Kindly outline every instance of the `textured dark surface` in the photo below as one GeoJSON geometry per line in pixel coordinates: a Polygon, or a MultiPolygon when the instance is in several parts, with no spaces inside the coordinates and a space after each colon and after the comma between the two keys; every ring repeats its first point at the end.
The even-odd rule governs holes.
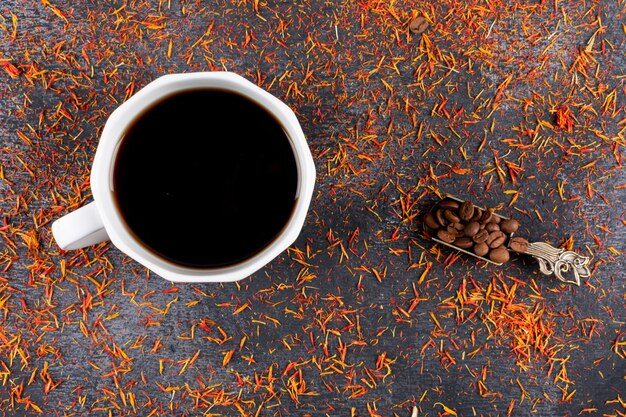
{"type": "Polygon", "coordinates": [[[625,34],[626,4],[622,1],[522,1],[360,2],[168,1],[59,2],[3,0],[0,13],[0,411],[8,415],[114,415],[351,415],[409,416],[414,405],[421,415],[624,415],[626,411],[626,287],[624,275],[626,179],[624,173],[625,34]],[[50,223],[90,200],[88,174],[101,130],[109,114],[131,94],[161,74],[225,69],[239,73],[287,102],[298,115],[319,169],[316,190],[305,229],[293,247],[253,276],[236,284],[174,285],[146,271],[109,244],[74,252],[60,252],[51,240],[50,223]],[[539,275],[534,261],[517,259],[498,269],[463,256],[455,260],[426,239],[418,218],[437,198],[437,193],[449,193],[494,207],[521,221],[524,235],[593,254],[592,277],[576,289],[539,275]],[[422,12],[431,22],[423,36],[408,33],[409,21],[422,12]]]}

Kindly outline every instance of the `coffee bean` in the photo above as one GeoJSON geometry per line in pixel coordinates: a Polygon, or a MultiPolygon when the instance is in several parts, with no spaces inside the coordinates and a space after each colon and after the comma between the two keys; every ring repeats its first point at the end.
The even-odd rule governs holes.
{"type": "Polygon", "coordinates": [[[449,222],[454,223],[460,222],[460,218],[454,213],[450,210],[445,210],[444,213],[445,218],[449,221],[449,222]]]}
{"type": "Polygon", "coordinates": [[[467,224],[464,229],[464,234],[467,236],[471,237],[475,235],[480,229],[480,224],[474,221],[467,224]]]}
{"type": "Polygon", "coordinates": [[[435,212],[435,218],[440,225],[444,227],[448,225],[449,222],[446,219],[443,213],[443,211],[444,210],[440,209],[435,212]]]}
{"type": "Polygon", "coordinates": [[[485,225],[485,230],[487,230],[489,232],[499,231],[500,229],[499,225],[494,222],[491,222],[485,225]]]}
{"type": "Polygon", "coordinates": [[[459,216],[462,220],[467,222],[470,221],[473,216],[474,212],[474,204],[468,201],[464,201],[461,205],[459,209],[459,216]]]}
{"type": "Polygon", "coordinates": [[[495,231],[491,233],[486,241],[490,248],[496,248],[502,245],[506,240],[506,236],[503,232],[499,231],[495,231]]]}
{"type": "Polygon", "coordinates": [[[477,243],[482,243],[486,241],[489,236],[489,232],[488,232],[485,230],[480,230],[472,237],[473,241],[477,243]]]}
{"type": "Polygon", "coordinates": [[[476,243],[474,246],[474,253],[479,256],[484,256],[489,252],[489,248],[487,244],[485,243],[476,243]]]}
{"type": "Polygon", "coordinates": [[[500,230],[508,234],[514,233],[518,229],[520,224],[517,220],[511,219],[507,220],[503,220],[500,225],[500,230]]]}
{"type": "Polygon", "coordinates": [[[420,34],[424,32],[428,27],[429,26],[427,20],[422,16],[418,16],[410,22],[409,26],[409,30],[414,34],[420,34]]]}
{"type": "Polygon", "coordinates": [[[454,224],[450,224],[446,227],[446,231],[451,234],[455,236],[455,237],[460,235],[460,233],[454,226],[454,224]]]}
{"type": "Polygon", "coordinates": [[[443,229],[441,229],[437,231],[437,237],[442,241],[448,243],[452,243],[456,240],[455,239],[456,236],[443,229]]]}
{"type": "Polygon", "coordinates": [[[471,219],[470,220],[474,222],[479,222],[480,218],[482,217],[483,213],[481,209],[477,207],[474,207],[474,213],[471,219]]]}
{"type": "Polygon", "coordinates": [[[492,220],[492,222],[495,222],[497,224],[501,223],[501,222],[503,219],[499,216],[494,214],[492,220]]]}
{"type": "Polygon", "coordinates": [[[517,236],[510,239],[509,248],[513,251],[519,253],[526,253],[528,250],[529,243],[527,239],[520,237],[517,236]]]}
{"type": "Polygon", "coordinates": [[[440,225],[435,218],[435,217],[432,213],[428,213],[424,218],[424,222],[429,228],[433,229],[437,229],[441,226],[440,225]]]}
{"type": "Polygon", "coordinates": [[[492,213],[491,209],[487,209],[483,214],[481,217],[480,222],[482,224],[486,224],[492,221],[493,217],[493,213],[492,213]]]}
{"type": "Polygon", "coordinates": [[[502,263],[506,262],[510,259],[510,255],[507,249],[501,246],[491,250],[489,253],[489,259],[490,259],[494,262],[498,263],[502,263]]]}
{"type": "Polygon", "coordinates": [[[456,230],[459,231],[459,232],[464,230],[465,226],[463,223],[459,222],[455,223],[453,225],[456,230]]]}
{"type": "Polygon", "coordinates": [[[444,199],[437,204],[437,208],[439,208],[445,210],[455,210],[459,208],[459,203],[453,200],[449,199],[444,199]]]}
{"type": "Polygon", "coordinates": [[[473,247],[474,243],[470,237],[461,237],[459,238],[458,238],[454,241],[454,245],[458,246],[460,248],[464,249],[468,249],[473,247]]]}

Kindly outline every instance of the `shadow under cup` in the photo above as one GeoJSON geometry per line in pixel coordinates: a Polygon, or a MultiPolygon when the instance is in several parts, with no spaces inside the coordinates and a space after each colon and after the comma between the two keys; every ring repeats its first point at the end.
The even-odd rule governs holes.
{"type": "Polygon", "coordinates": [[[113,200],[127,229],[146,249],[167,261],[183,267],[203,269],[233,266],[256,255],[273,242],[290,222],[296,204],[298,192],[298,166],[291,141],[277,118],[257,102],[237,92],[216,88],[195,88],[179,91],[161,98],[138,114],[125,129],[113,165],[113,200]]]}

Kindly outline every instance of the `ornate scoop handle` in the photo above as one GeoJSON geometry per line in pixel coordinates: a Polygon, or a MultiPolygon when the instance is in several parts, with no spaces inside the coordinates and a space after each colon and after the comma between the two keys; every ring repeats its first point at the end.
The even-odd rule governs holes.
{"type": "Polygon", "coordinates": [[[590,258],[582,256],[572,251],[567,251],[561,248],[556,248],[544,242],[529,243],[527,251],[525,253],[534,257],[538,261],[541,272],[547,275],[555,275],[561,282],[573,284],[580,286],[581,278],[587,278],[591,275],[588,265],[590,258]]]}

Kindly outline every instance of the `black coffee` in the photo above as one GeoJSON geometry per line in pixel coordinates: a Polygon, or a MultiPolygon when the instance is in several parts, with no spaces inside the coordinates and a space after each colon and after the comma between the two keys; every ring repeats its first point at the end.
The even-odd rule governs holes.
{"type": "Polygon", "coordinates": [[[113,178],[114,198],[127,226],[146,247],[167,260],[183,266],[202,268],[232,265],[256,254],[274,240],[288,222],[295,205],[297,186],[297,165],[288,137],[275,117],[250,99],[236,93],[214,89],[193,89],[179,92],[162,99],[142,112],[127,128],[115,160],[113,178]]]}

